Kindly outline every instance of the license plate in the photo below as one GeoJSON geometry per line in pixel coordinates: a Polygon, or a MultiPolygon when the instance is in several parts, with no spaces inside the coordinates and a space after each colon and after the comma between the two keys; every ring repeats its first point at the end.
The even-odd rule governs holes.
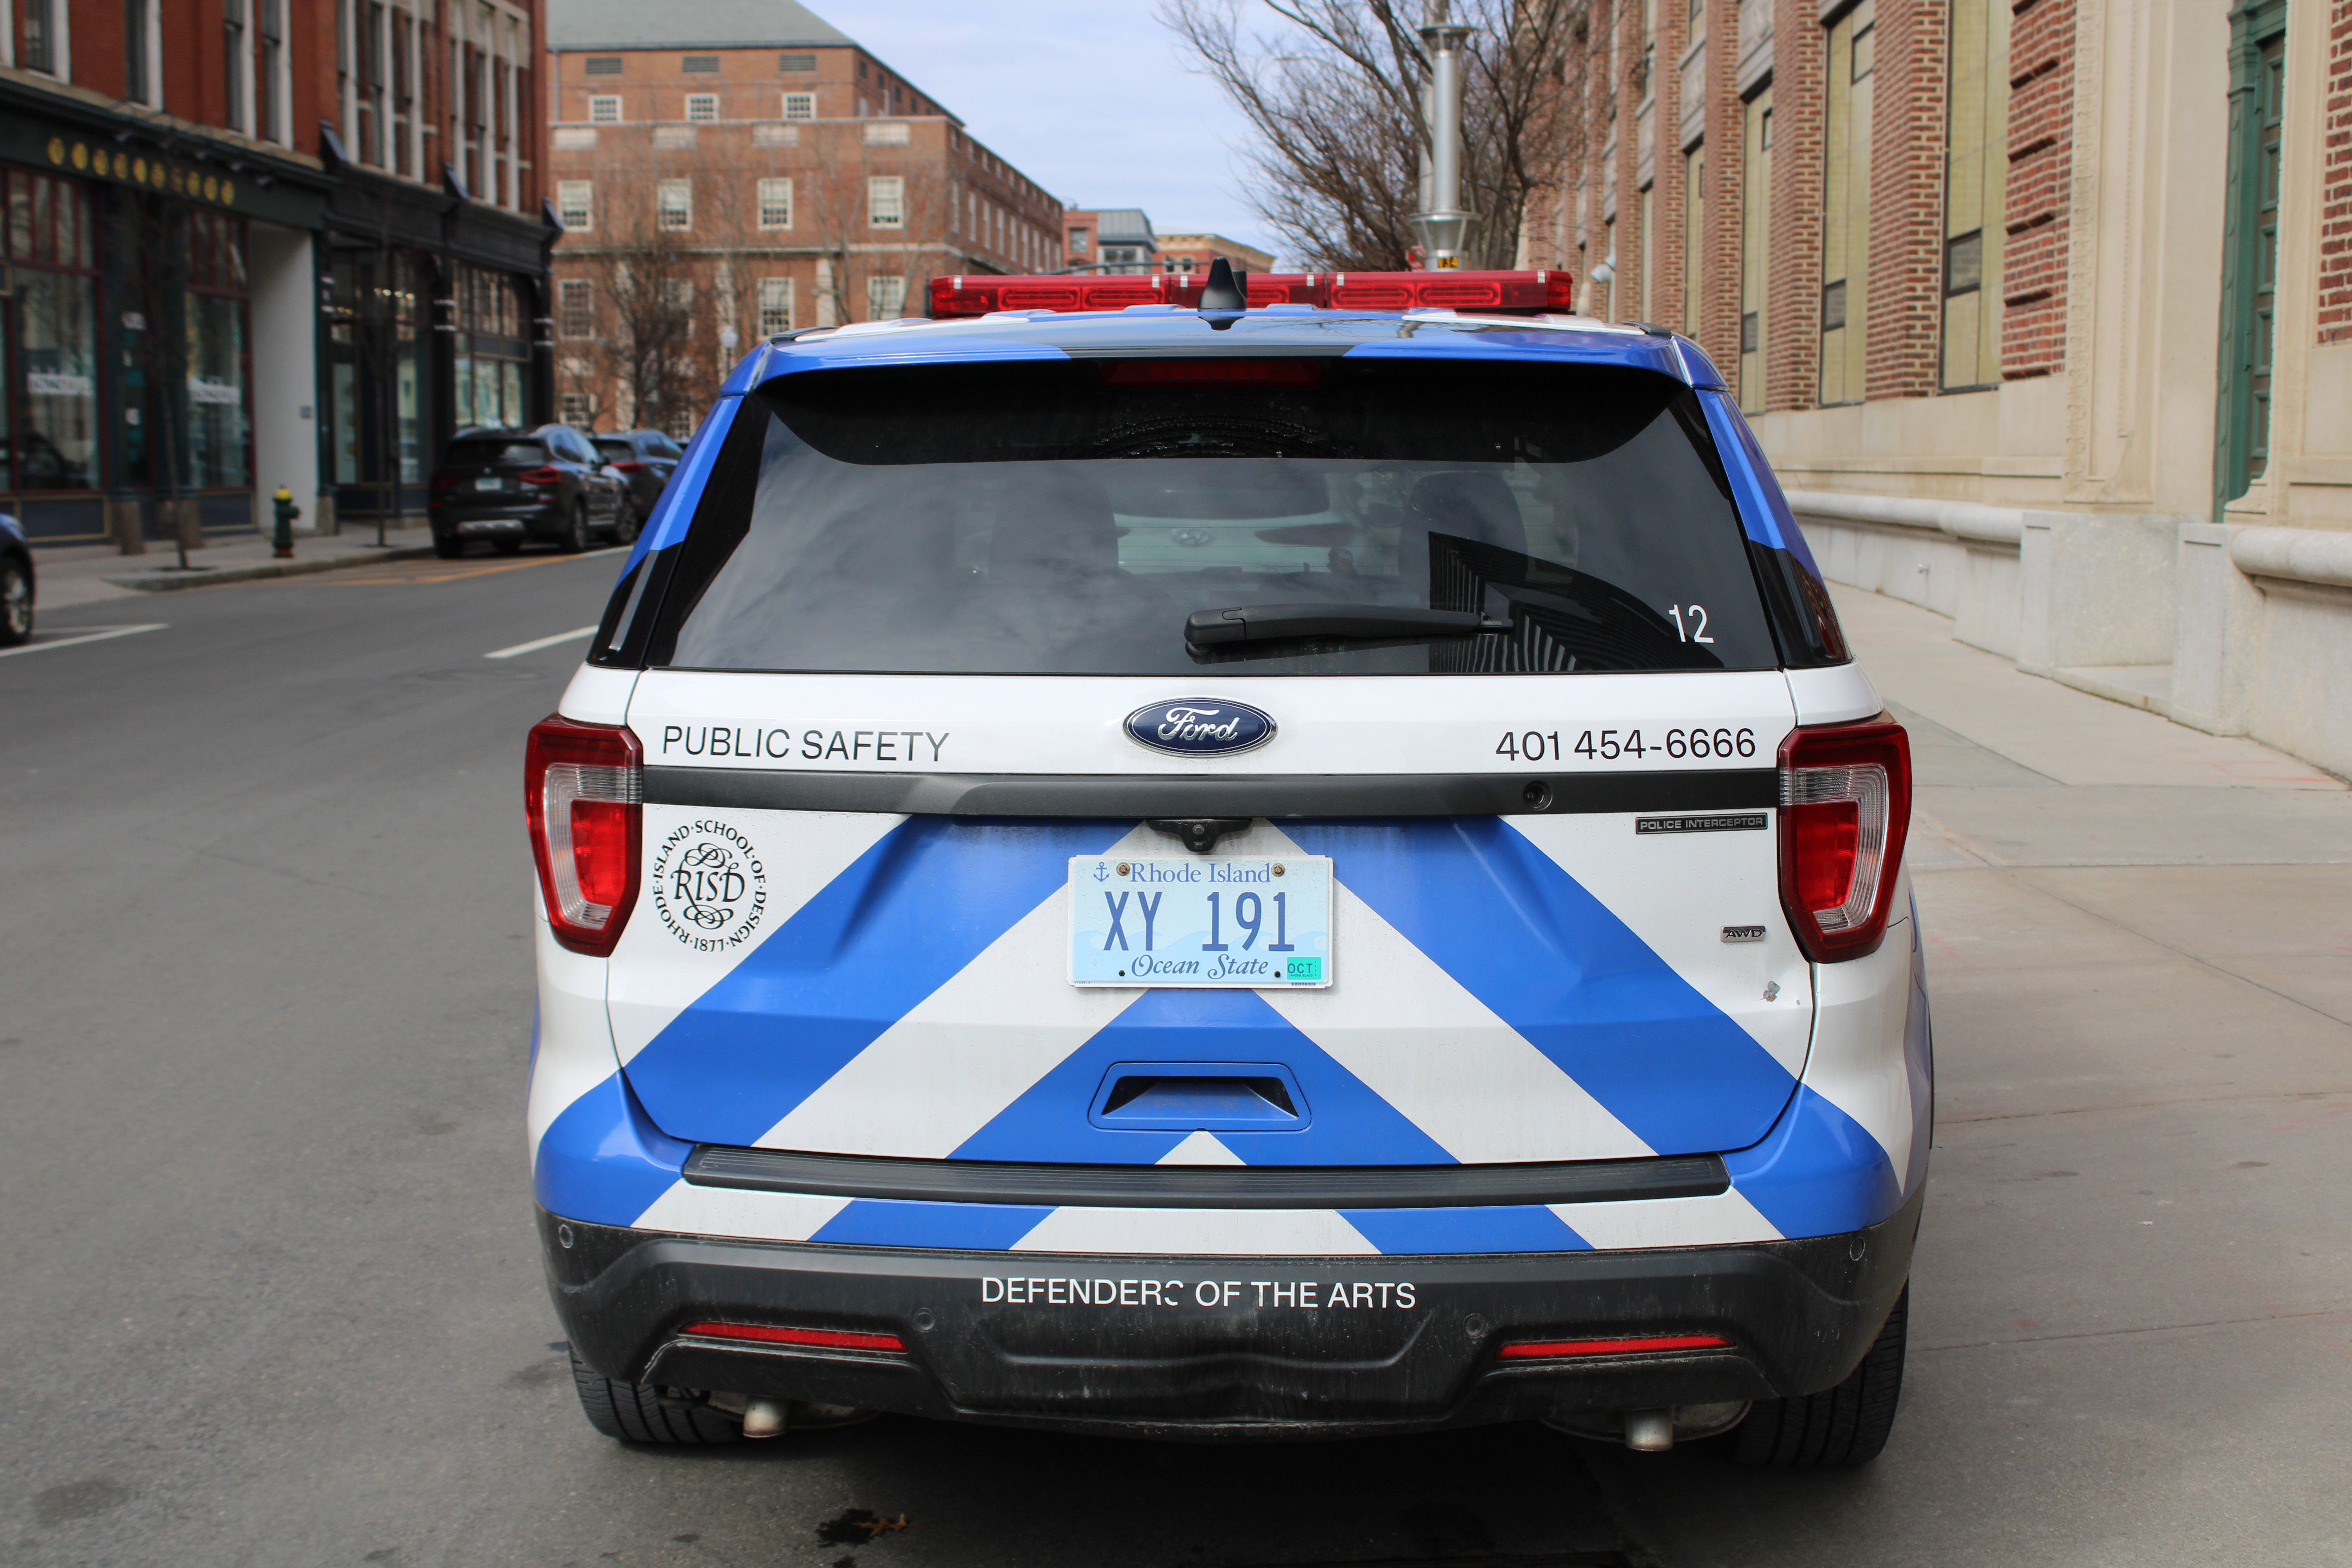
{"type": "Polygon", "coordinates": [[[1080,986],[1138,987],[1322,988],[1332,983],[1330,929],[1331,863],[1328,858],[1124,859],[1114,858],[1074,858],[1070,862],[1070,982],[1080,986]]]}
{"type": "Polygon", "coordinates": [[[496,477],[484,477],[475,479],[475,489],[478,491],[497,491],[503,489],[503,479],[496,477]]]}

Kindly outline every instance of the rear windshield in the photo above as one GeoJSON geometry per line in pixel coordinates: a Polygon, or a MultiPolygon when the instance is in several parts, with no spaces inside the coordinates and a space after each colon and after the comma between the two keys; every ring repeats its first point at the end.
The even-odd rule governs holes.
{"type": "Polygon", "coordinates": [[[1778,656],[1736,511],[1690,389],[1647,371],[1481,362],[1319,359],[1142,360],[840,370],[796,374],[746,399],[688,534],[647,649],[650,662],[680,668],[787,671],[1177,675],[1215,663],[1223,675],[1517,673],[1777,668],[1778,656]],[[1203,647],[1186,637],[1188,616],[1265,605],[1344,607],[1369,632],[1203,647]],[[1440,636],[1380,620],[1381,608],[1477,612],[1490,630],[1440,636]]]}
{"type": "Polygon", "coordinates": [[[446,450],[444,460],[446,466],[474,466],[494,463],[545,463],[548,459],[546,447],[538,440],[489,438],[454,441],[446,450]]]}
{"type": "Polygon", "coordinates": [[[632,460],[636,458],[636,453],[626,439],[615,438],[608,439],[599,438],[594,444],[597,449],[606,459],[614,461],[632,460]]]}

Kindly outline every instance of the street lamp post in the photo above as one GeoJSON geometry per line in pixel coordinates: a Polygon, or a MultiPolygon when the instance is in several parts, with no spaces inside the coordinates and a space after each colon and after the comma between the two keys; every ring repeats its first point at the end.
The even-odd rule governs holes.
{"type": "Polygon", "coordinates": [[[1459,58],[1471,29],[1448,21],[1448,0],[1426,0],[1425,23],[1419,30],[1431,67],[1427,209],[1413,216],[1412,222],[1422,241],[1427,267],[1433,269],[1458,268],[1466,226],[1475,215],[1461,208],[1462,89],[1459,58]]]}

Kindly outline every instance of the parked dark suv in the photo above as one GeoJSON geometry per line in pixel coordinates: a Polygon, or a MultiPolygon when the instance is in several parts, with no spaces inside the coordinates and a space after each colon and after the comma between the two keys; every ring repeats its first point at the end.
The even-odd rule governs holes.
{"type": "Polygon", "coordinates": [[[627,432],[594,435],[592,439],[606,463],[620,472],[627,488],[631,520],[624,538],[628,538],[650,518],[657,500],[683,453],[671,438],[658,430],[640,429],[627,432]]]}
{"type": "Polygon", "coordinates": [[[514,552],[528,538],[554,542],[569,552],[586,549],[592,533],[606,533],[624,544],[635,539],[638,515],[629,502],[625,482],[583,433],[558,424],[530,430],[471,431],[450,442],[431,481],[430,519],[437,554],[448,559],[461,554],[469,540],[485,540],[501,553],[514,552]]]}
{"type": "Polygon", "coordinates": [[[32,551],[21,526],[14,516],[0,512],[0,647],[14,647],[29,641],[34,628],[36,580],[32,551]]]}

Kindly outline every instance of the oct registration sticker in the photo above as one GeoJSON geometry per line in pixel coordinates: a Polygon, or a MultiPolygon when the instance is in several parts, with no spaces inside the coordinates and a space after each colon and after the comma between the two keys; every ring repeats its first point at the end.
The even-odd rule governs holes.
{"type": "Polygon", "coordinates": [[[1331,863],[1328,858],[1138,859],[1111,858],[1074,858],[1069,866],[1071,982],[1079,986],[1322,988],[1333,981],[1330,932],[1331,863]]]}

